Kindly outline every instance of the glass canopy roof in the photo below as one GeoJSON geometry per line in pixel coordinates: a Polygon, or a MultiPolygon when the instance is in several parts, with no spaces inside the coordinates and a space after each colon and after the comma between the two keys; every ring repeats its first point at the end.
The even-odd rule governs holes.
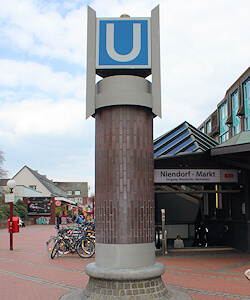
{"type": "Polygon", "coordinates": [[[203,152],[219,144],[216,141],[193,126],[186,121],[181,124],[175,128],[171,130],[154,140],[154,158],[158,157],[185,154],[192,152],[203,152]]]}

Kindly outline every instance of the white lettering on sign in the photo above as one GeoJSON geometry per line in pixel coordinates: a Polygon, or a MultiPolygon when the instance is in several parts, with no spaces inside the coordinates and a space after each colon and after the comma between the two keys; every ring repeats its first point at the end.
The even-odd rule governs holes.
{"type": "Polygon", "coordinates": [[[155,169],[154,178],[154,183],[188,183],[193,182],[207,183],[230,182],[238,182],[238,170],[231,170],[209,169],[155,169]]]}

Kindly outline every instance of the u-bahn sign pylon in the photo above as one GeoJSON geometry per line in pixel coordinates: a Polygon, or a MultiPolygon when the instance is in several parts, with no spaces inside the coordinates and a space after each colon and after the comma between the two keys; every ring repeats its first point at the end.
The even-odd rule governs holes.
{"type": "Polygon", "coordinates": [[[161,115],[160,45],[159,24],[159,5],[151,13],[151,18],[131,18],[127,16],[119,18],[96,18],[96,12],[88,6],[87,68],[86,118],[93,116],[96,121],[95,152],[95,195],[96,249],[95,262],[88,264],[84,272],[90,277],[86,288],[73,299],[129,299],[133,296],[137,299],[176,299],[163,283],[161,276],[165,271],[164,264],[155,261],[155,222],[153,136],[153,118],[161,115]],[[96,85],[96,75],[101,75],[102,79],[96,85]],[[152,82],[144,79],[152,73],[152,82]]]}

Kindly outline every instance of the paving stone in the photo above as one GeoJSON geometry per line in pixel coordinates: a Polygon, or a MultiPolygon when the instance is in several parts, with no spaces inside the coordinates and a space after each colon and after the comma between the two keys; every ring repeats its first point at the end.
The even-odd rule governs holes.
{"type": "MultiPolygon", "coordinates": [[[[44,300],[66,299],[71,300],[82,300],[83,290],[87,285],[89,278],[84,271],[87,264],[93,262],[96,258],[82,259],[76,254],[70,254],[51,260],[47,252],[45,243],[55,232],[54,226],[36,225],[21,228],[19,233],[14,235],[14,250],[9,252],[9,235],[5,229],[0,231],[0,281],[1,299],[10,299],[31,300],[35,299],[44,300]]],[[[204,249],[199,250],[184,249],[181,253],[170,249],[166,255],[156,253],[156,261],[162,262],[166,267],[166,271],[162,278],[164,285],[156,285],[158,298],[175,300],[184,298],[183,293],[192,295],[194,299],[214,300],[225,299],[237,299],[250,300],[249,290],[250,283],[243,273],[250,268],[250,254],[232,250],[222,250],[204,249]],[[180,292],[177,299],[177,292],[180,292]]],[[[107,295],[100,295],[101,287],[93,287],[97,295],[87,300],[129,300],[128,296],[133,300],[148,300],[148,294],[132,295],[132,283],[124,283],[125,296],[109,295],[109,291],[118,287],[118,283],[110,282],[107,286],[107,295]]],[[[145,291],[152,285],[146,281],[141,281],[145,291]]]]}

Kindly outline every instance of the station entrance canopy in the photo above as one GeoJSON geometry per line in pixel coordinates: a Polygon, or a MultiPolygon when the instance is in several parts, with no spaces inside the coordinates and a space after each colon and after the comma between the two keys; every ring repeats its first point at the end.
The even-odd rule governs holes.
{"type": "MultiPolygon", "coordinates": [[[[250,160],[249,155],[250,147],[250,143],[246,143],[248,137],[250,142],[250,132],[243,132],[226,143],[220,144],[187,122],[183,123],[158,138],[154,142],[155,172],[154,176],[155,188],[156,193],[164,191],[168,193],[186,193],[187,191],[175,189],[164,188],[164,185],[171,186],[185,185],[194,187],[193,193],[198,193],[201,185],[204,193],[208,184],[232,184],[236,189],[229,188],[221,192],[232,192],[239,191],[239,186],[241,183],[241,168],[250,168],[250,160]]],[[[208,193],[214,193],[217,191],[208,189],[207,190],[208,193]]],[[[191,193],[190,189],[185,189],[191,193]]]]}
{"type": "Polygon", "coordinates": [[[160,208],[165,207],[168,212],[168,221],[178,222],[182,224],[189,222],[195,222],[201,202],[205,194],[223,195],[240,194],[244,185],[243,179],[244,169],[249,168],[250,164],[249,157],[249,150],[246,151],[246,144],[242,145],[220,145],[214,140],[187,122],[183,123],[154,140],[154,184],[156,212],[156,224],[160,219],[160,208]]]}

